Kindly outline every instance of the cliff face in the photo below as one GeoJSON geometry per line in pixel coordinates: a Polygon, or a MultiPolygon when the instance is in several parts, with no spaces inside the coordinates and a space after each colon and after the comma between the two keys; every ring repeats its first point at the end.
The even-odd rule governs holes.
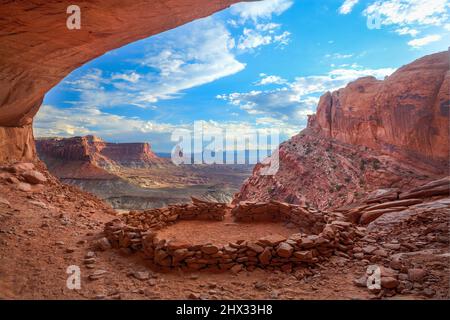
{"type": "Polygon", "coordinates": [[[103,169],[111,171],[117,170],[121,167],[140,168],[167,164],[168,160],[157,157],[152,151],[149,143],[108,143],[97,137],[93,136],[84,136],[64,139],[58,138],[40,139],[36,141],[36,146],[39,157],[47,164],[51,172],[60,178],[69,179],[97,179],[112,178],[112,174],[105,171],[103,169]],[[88,170],[87,174],[79,169],[88,170]]]}
{"type": "Polygon", "coordinates": [[[366,146],[378,151],[389,154],[398,153],[436,166],[444,171],[448,165],[449,147],[448,141],[449,133],[450,76],[449,65],[450,61],[449,52],[442,52],[424,57],[399,69],[384,81],[379,81],[372,77],[362,78],[335,92],[326,94],[321,98],[318,106],[316,120],[311,123],[312,127],[318,128],[320,133],[326,136],[349,144],[366,146]]]}
{"type": "Polygon", "coordinates": [[[332,93],[326,93],[321,97],[316,114],[309,118],[308,128],[281,145],[279,150],[280,168],[274,176],[264,176],[260,174],[264,164],[260,164],[255,167],[253,174],[244,184],[234,200],[236,202],[244,200],[259,201],[274,199],[295,203],[301,203],[307,201],[320,208],[336,207],[353,201],[363,194],[378,188],[399,188],[418,185],[428,180],[448,175],[449,169],[449,92],[450,76],[448,51],[424,57],[401,68],[383,82],[371,77],[359,78],[344,88],[332,93]]]}
{"type": "Polygon", "coordinates": [[[33,160],[35,155],[32,139],[31,123],[42,102],[44,95],[48,91],[73,70],[90,60],[123,45],[170,29],[221,10],[238,1],[234,0],[129,0],[125,1],[113,0],[86,0],[75,3],[81,8],[81,30],[69,30],[66,26],[68,2],[56,0],[38,0],[34,1],[3,1],[0,7],[0,30],[0,88],[0,161],[33,160]]]}

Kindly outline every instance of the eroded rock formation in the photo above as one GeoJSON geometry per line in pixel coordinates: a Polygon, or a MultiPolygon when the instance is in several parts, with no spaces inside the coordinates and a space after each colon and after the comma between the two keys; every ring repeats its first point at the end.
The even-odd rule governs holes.
{"type": "Polygon", "coordinates": [[[156,156],[148,143],[109,143],[95,136],[83,136],[85,137],[63,138],[45,138],[36,140],[36,146],[39,157],[47,164],[51,172],[60,178],[66,179],[71,178],[79,178],[83,177],[97,179],[102,173],[111,179],[111,175],[102,169],[113,172],[121,167],[138,168],[143,168],[165,164],[169,161],[156,156]]]}
{"type": "Polygon", "coordinates": [[[346,203],[351,203],[364,194],[378,188],[396,188],[416,186],[448,174],[449,138],[449,85],[450,77],[448,52],[441,52],[420,59],[399,69],[383,82],[370,77],[358,79],[344,88],[332,93],[326,93],[321,98],[316,115],[311,116],[307,128],[300,133],[281,145],[279,150],[280,168],[274,176],[264,176],[259,174],[266,164],[260,164],[255,167],[253,176],[248,179],[235,198],[235,202],[244,200],[263,201],[273,199],[295,203],[303,203],[307,201],[321,209],[340,206],[346,203]]]}
{"type": "Polygon", "coordinates": [[[29,160],[35,157],[31,127],[32,121],[42,102],[44,95],[48,91],[73,70],[90,60],[120,46],[156,34],[221,10],[238,1],[234,0],[153,0],[114,1],[106,0],[78,1],[77,4],[81,10],[81,30],[69,30],[66,26],[68,3],[54,0],[39,0],[34,2],[24,1],[12,1],[2,2],[0,9],[0,27],[2,31],[0,35],[0,113],[0,161],[29,160]]]}
{"type": "Polygon", "coordinates": [[[327,136],[349,144],[366,146],[376,150],[390,154],[397,152],[421,161],[427,161],[443,169],[448,164],[449,146],[448,141],[449,137],[450,77],[449,67],[450,61],[449,52],[442,52],[421,58],[412,63],[402,67],[384,81],[380,81],[372,77],[361,78],[349,84],[345,88],[323,95],[319,103],[316,118],[311,120],[311,126],[318,128],[321,133],[327,136]]]}

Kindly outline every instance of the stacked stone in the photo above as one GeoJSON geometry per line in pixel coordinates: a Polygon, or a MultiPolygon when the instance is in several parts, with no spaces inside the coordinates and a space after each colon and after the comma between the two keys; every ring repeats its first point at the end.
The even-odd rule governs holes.
{"type": "Polygon", "coordinates": [[[270,235],[255,241],[247,241],[243,240],[222,245],[206,244],[192,244],[180,241],[169,241],[159,238],[155,232],[142,230],[124,225],[121,221],[115,220],[107,225],[106,235],[114,247],[124,247],[142,251],[146,257],[153,261],[155,265],[166,268],[179,268],[189,270],[207,269],[217,271],[243,269],[252,270],[257,267],[273,270],[277,269],[288,271],[296,266],[304,264],[313,264],[323,260],[334,254],[349,258],[355,239],[364,235],[349,222],[334,220],[326,224],[322,232],[318,235],[294,234],[287,238],[279,235],[270,235]]]}
{"type": "MultiPolygon", "coordinates": [[[[299,233],[293,234],[287,238],[280,235],[270,235],[255,241],[242,240],[222,245],[217,245],[212,243],[202,244],[194,244],[182,241],[161,239],[155,231],[162,225],[156,224],[158,228],[143,228],[130,225],[129,222],[134,222],[137,226],[147,225],[133,216],[126,219],[117,219],[106,224],[105,233],[113,247],[124,248],[140,251],[157,266],[168,269],[175,268],[190,270],[206,269],[216,271],[232,270],[234,273],[245,268],[250,271],[258,267],[272,270],[277,269],[289,272],[295,266],[317,263],[333,255],[349,258],[352,254],[353,244],[356,240],[365,235],[355,225],[345,220],[346,216],[339,212],[329,213],[320,212],[302,207],[271,201],[270,203],[258,204],[241,203],[234,211],[235,218],[247,221],[261,221],[261,219],[282,220],[289,221],[294,220],[306,229],[308,227],[308,233],[299,233]],[[311,230],[317,230],[320,226],[320,232],[311,235],[311,230]],[[276,217],[277,212],[282,218],[276,217]]],[[[208,212],[203,208],[212,204],[193,200],[193,204],[174,206],[164,209],[159,209],[160,212],[177,213],[177,219],[192,217],[190,213],[185,215],[172,209],[195,207],[200,208],[197,212],[208,212]]],[[[214,203],[214,210],[225,210],[226,206],[214,203]]],[[[148,214],[137,217],[146,219],[148,214]]],[[[215,215],[205,215],[210,218],[215,215]]]]}
{"type": "Polygon", "coordinates": [[[305,206],[295,205],[272,200],[268,202],[250,202],[246,201],[240,202],[233,208],[232,213],[236,221],[247,222],[257,222],[266,221],[277,222],[281,221],[294,223],[300,230],[312,233],[318,233],[324,228],[324,213],[305,206]]]}
{"type": "Polygon", "coordinates": [[[143,211],[131,211],[127,214],[122,215],[122,219],[127,225],[142,229],[160,229],[177,221],[178,220],[216,220],[220,221],[224,219],[224,216],[228,208],[227,204],[221,203],[206,202],[193,198],[193,204],[188,204],[172,205],[164,208],[160,208],[143,211]]]}
{"type": "Polygon", "coordinates": [[[128,225],[124,223],[119,219],[116,219],[107,223],[106,223],[104,231],[106,237],[109,241],[112,247],[117,248],[128,248],[134,251],[139,251],[143,249],[143,239],[147,237],[147,236],[152,237],[154,236],[154,231],[147,229],[141,229],[134,227],[128,225]]]}

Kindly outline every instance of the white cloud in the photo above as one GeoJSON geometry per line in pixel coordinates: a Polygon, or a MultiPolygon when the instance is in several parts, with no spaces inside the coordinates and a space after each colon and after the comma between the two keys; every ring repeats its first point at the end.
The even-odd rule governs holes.
{"type": "Polygon", "coordinates": [[[113,74],[111,77],[112,80],[122,80],[134,83],[138,82],[141,77],[138,73],[134,72],[130,72],[132,73],[125,73],[113,74]]]}
{"type": "MultiPolygon", "coordinates": [[[[163,152],[167,152],[171,150],[175,143],[171,141],[171,135],[176,130],[182,129],[191,131],[193,128],[193,123],[185,124],[176,124],[148,121],[133,117],[133,118],[107,113],[93,107],[83,108],[60,109],[50,105],[42,105],[40,110],[35,119],[34,126],[34,133],[36,137],[64,137],[81,136],[91,134],[97,135],[104,139],[119,142],[150,142],[155,150],[163,152]]],[[[286,139],[298,131],[298,126],[289,126],[285,127],[282,122],[276,119],[258,119],[254,123],[242,121],[227,121],[219,122],[210,120],[201,122],[205,132],[215,132],[218,128],[238,136],[257,131],[277,128],[286,139]]]]}
{"type": "Polygon", "coordinates": [[[450,0],[387,0],[385,1],[377,1],[366,8],[364,12],[365,15],[370,15],[379,14],[383,25],[394,25],[405,26],[414,24],[421,25],[431,25],[436,26],[448,21],[449,17],[450,0]]]}
{"type": "Polygon", "coordinates": [[[261,79],[255,84],[259,86],[271,84],[277,84],[282,85],[280,84],[285,84],[287,81],[279,76],[271,75],[267,75],[263,73],[261,74],[260,75],[261,79]]]}
{"type": "Polygon", "coordinates": [[[289,9],[293,4],[293,0],[262,0],[264,1],[246,2],[242,2],[231,6],[231,12],[232,14],[240,16],[241,20],[245,21],[249,19],[253,20],[256,23],[260,19],[270,19],[274,15],[279,15],[289,9]]]}
{"type": "Polygon", "coordinates": [[[339,9],[339,13],[345,15],[351,13],[351,12],[353,8],[359,1],[360,0],[345,0],[341,7],[339,9]]]}
{"type": "Polygon", "coordinates": [[[234,51],[235,45],[234,40],[229,32],[222,23],[210,17],[195,21],[179,29],[175,29],[145,40],[147,50],[141,58],[134,62],[136,67],[143,66],[152,69],[146,73],[139,73],[134,72],[119,74],[108,74],[98,69],[93,69],[75,80],[65,82],[74,90],[80,92],[80,98],[77,104],[104,108],[122,105],[132,105],[143,108],[153,107],[158,101],[179,98],[184,90],[199,86],[236,73],[244,69],[246,65],[237,60],[234,51]]]}
{"type": "Polygon", "coordinates": [[[412,28],[407,27],[403,27],[398,29],[397,29],[394,31],[400,35],[409,35],[413,37],[415,37],[421,32],[417,30],[412,28]]]}
{"type": "Polygon", "coordinates": [[[238,48],[241,50],[245,50],[252,49],[256,48],[260,46],[271,44],[273,40],[272,36],[268,35],[264,35],[260,33],[253,29],[249,29],[245,28],[242,35],[240,36],[238,44],[238,48]]]}
{"type": "MultiPolygon", "coordinates": [[[[345,86],[349,82],[364,76],[373,76],[382,79],[396,70],[391,68],[373,69],[365,69],[358,66],[354,66],[350,68],[343,68],[335,69],[324,75],[302,77],[298,77],[293,81],[280,88],[268,90],[254,90],[242,93],[237,92],[229,94],[220,95],[216,98],[230,102],[229,104],[237,107],[251,115],[258,115],[262,118],[270,117],[282,120],[286,125],[297,124],[297,125],[306,124],[307,115],[313,113],[317,105],[320,95],[328,91],[332,91],[345,86]]],[[[267,76],[263,73],[263,77],[267,76]]]]}
{"type": "Polygon", "coordinates": [[[332,54],[327,54],[326,53],[325,58],[340,59],[346,59],[350,58],[354,56],[353,54],[347,54],[336,53],[332,54]]]}
{"type": "Polygon", "coordinates": [[[419,48],[434,42],[441,40],[442,37],[439,35],[429,35],[424,37],[415,39],[408,42],[408,45],[413,47],[415,48],[419,48]]]}

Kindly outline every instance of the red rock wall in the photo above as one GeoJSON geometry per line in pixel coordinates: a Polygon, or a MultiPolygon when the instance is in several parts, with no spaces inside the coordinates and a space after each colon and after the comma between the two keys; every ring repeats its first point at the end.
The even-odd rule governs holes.
{"type": "Polygon", "coordinates": [[[279,156],[279,171],[273,176],[260,175],[266,164],[256,164],[253,174],[243,185],[239,193],[235,194],[234,203],[241,201],[259,201],[278,200],[291,203],[301,204],[307,202],[320,209],[334,208],[353,202],[366,193],[381,188],[398,188],[418,186],[428,181],[447,175],[449,171],[449,92],[450,76],[448,51],[424,57],[401,68],[383,82],[371,77],[361,78],[332,93],[326,93],[321,97],[316,115],[311,116],[308,122],[308,128],[280,145],[279,156]]]}
{"type": "Polygon", "coordinates": [[[29,126],[40,106],[45,94],[73,70],[85,63],[111,50],[132,42],[176,27],[196,19],[209,15],[239,1],[235,0],[83,0],[75,2],[81,9],[81,30],[70,30],[66,27],[67,7],[73,2],[54,0],[37,0],[35,1],[3,1],[0,7],[0,43],[0,161],[35,159],[35,154],[29,126]],[[5,129],[1,127],[24,127],[28,129],[5,129]]]}
{"type": "Polygon", "coordinates": [[[136,167],[142,167],[167,163],[165,159],[160,158],[154,154],[148,143],[108,143],[97,137],[93,136],[87,136],[83,137],[38,139],[36,142],[37,151],[40,158],[46,162],[53,162],[53,160],[76,161],[81,161],[88,162],[101,167],[109,167],[117,165],[136,167]]]}
{"type": "Polygon", "coordinates": [[[346,143],[366,146],[388,154],[398,152],[421,161],[431,161],[440,166],[448,166],[449,146],[449,115],[450,99],[449,94],[450,74],[449,67],[450,61],[449,52],[442,52],[421,58],[399,69],[384,81],[379,81],[372,77],[361,78],[351,83],[345,88],[332,93],[326,93],[320,100],[314,125],[318,127],[321,133],[346,143]]]}

